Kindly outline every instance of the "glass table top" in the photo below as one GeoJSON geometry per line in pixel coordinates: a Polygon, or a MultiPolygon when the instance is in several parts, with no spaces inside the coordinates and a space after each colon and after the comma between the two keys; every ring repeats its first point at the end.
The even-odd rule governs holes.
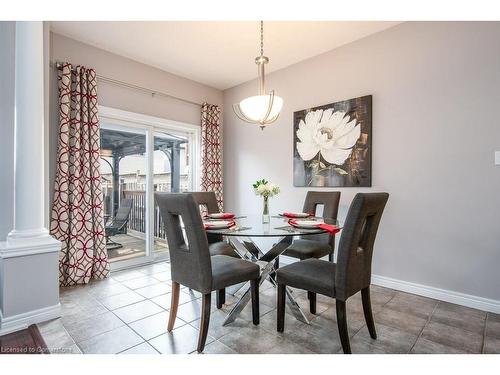
{"type": "MultiPolygon", "coordinates": [[[[257,215],[237,215],[234,220],[237,223],[235,227],[228,229],[206,229],[207,233],[219,234],[227,236],[254,237],[273,237],[296,236],[314,235],[327,233],[327,231],[319,228],[309,229],[296,228],[288,224],[288,218],[276,215],[270,215],[270,223],[263,223],[263,219],[261,214],[257,215]]],[[[317,217],[315,218],[307,218],[307,220],[317,220],[319,223],[323,222],[327,224],[335,225],[341,228],[341,225],[338,220],[326,219],[317,217]]],[[[205,220],[205,222],[209,222],[213,220],[205,220]]]]}

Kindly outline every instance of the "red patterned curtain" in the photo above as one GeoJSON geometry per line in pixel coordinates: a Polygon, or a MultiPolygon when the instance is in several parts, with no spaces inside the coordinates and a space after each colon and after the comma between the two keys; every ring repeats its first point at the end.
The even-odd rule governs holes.
{"type": "Polygon", "coordinates": [[[201,184],[203,191],[214,191],[217,198],[220,210],[223,211],[223,192],[222,169],[222,153],[220,133],[220,121],[221,111],[219,106],[205,103],[202,106],[201,116],[202,150],[202,158],[201,163],[202,167],[201,184]]]}
{"type": "Polygon", "coordinates": [[[97,103],[96,74],[94,70],[79,66],[74,68],[69,64],[64,64],[58,75],[59,93],[59,139],[55,189],[51,220],[51,234],[63,244],[59,262],[60,276],[60,284],[64,286],[88,283],[92,278],[99,279],[105,278],[110,273],[104,236],[103,199],[101,188],[100,163],[100,135],[97,103]]]}

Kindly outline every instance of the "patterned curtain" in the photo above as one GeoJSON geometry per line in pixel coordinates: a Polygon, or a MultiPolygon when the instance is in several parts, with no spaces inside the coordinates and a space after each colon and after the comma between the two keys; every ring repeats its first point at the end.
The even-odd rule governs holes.
{"type": "Polygon", "coordinates": [[[69,64],[64,64],[58,75],[59,95],[59,127],[58,154],[54,198],[51,219],[51,234],[63,243],[59,263],[60,275],[59,279],[62,286],[88,283],[92,278],[99,279],[105,278],[110,273],[104,236],[103,199],[101,188],[100,163],[100,137],[97,102],[96,75],[94,70],[79,66],[74,68],[69,64]]]}
{"type": "Polygon", "coordinates": [[[202,167],[201,184],[203,191],[214,191],[217,198],[220,210],[223,211],[223,192],[222,169],[222,157],[220,133],[220,121],[221,111],[219,106],[205,103],[202,105],[201,116],[202,158],[201,163],[202,167]]]}

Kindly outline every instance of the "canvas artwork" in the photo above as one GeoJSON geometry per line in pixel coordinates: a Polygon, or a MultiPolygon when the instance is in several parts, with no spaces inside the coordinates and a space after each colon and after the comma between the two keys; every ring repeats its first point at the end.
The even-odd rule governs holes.
{"type": "Polygon", "coordinates": [[[294,186],[303,187],[371,187],[371,155],[372,121],[372,96],[369,95],[294,112],[294,186]]]}

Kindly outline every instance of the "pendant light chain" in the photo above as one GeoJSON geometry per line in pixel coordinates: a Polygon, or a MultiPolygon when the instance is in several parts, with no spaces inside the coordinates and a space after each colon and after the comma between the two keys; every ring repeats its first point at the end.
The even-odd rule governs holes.
{"type": "Polygon", "coordinates": [[[260,55],[263,56],[263,44],[264,46],[263,41],[263,21],[259,22],[261,23],[261,44],[260,55]]]}

